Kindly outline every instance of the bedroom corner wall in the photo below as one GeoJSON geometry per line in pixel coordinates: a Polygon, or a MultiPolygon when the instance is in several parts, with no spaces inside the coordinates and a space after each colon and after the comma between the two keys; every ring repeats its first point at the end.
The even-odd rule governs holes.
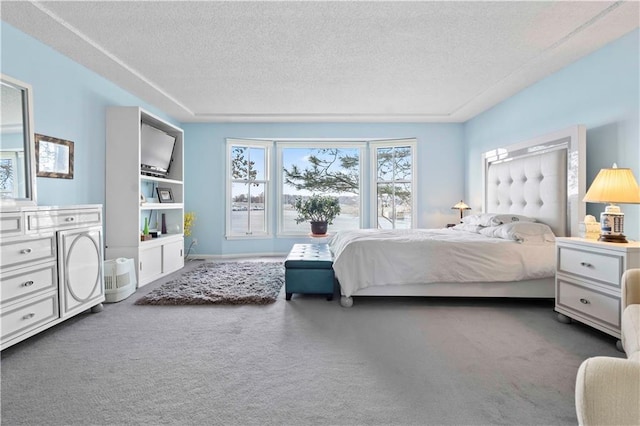
{"type": "MultiPolygon", "coordinates": [[[[587,125],[587,189],[601,168],[610,167],[615,161],[618,166],[631,168],[637,180],[640,180],[640,30],[636,30],[551,75],[465,123],[464,128],[466,151],[466,197],[473,209],[480,209],[482,204],[481,193],[481,153],[490,149],[519,142],[578,124],[587,125]]],[[[625,214],[625,235],[635,240],[640,240],[640,205],[620,205],[625,214]]],[[[598,217],[605,205],[588,203],[587,213],[598,217]]]]}
{"type": "MultiPolygon", "coordinates": [[[[195,123],[182,123],[185,133],[185,153],[186,211],[196,211],[197,219],[194,228],[194,237],[198,238],[197,255],[231,255],[249,253],[287,253],[293,243],[309,242],[310,238],[302,236],[297,238],[276,238],[241,240],[225,240],[225,172],[226,138],[363,138],[417,138],[418,186],[418,227],[442,227],[456,219],[456,212],[450,208],[464,193],[464,146],[462,124],[392,123],[253,123],[237,124],[213,123],[209,124],[195,123]]],[[[272,215],[270,225],[275,229],[277,219],[272,215]]]]}
{"type": "Polygon", "coordinates": [[[178,124],[175,120],[130,93],[37,40],[0,20],[1,42],[1,72],[30,84],[33,89],[34,111],[34,129],[36,133],[74,141],[74,179],[37,178],[37,200],[40,205],[104,204],[105,194],[105,122],[106,107],[112,105],[138,105],[169,121],[178,124]]]}

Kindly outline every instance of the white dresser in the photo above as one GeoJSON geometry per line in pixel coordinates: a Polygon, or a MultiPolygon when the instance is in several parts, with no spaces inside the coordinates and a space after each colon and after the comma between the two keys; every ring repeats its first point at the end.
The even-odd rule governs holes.
{"type": "Polygon", "coordinates": [[[82,205],[62,207],[31,206],[1,211],[0,218],[0,319],[1,334],[0,349],[4,349],[54,325],[88,309],[99,312],[105,299],[103,277],[102,205],[82,205]]]}
{"type": "Polygon", "coordinates": [[[625,270],[640,267],[640,243],[636,242],[623,244],[603,242],[579,238],[556,238],[556,290],[555,307],[559,321],[568,322],[574,319],[620,339],[621,299],[621,277],[625,270]]]}

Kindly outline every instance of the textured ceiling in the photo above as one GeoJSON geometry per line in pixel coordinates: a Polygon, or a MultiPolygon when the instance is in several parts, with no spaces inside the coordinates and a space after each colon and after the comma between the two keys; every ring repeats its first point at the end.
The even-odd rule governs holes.
{"type": "Polygon", "coordinates": [[[132,1],[101,2],[0,2],[2,20],[31,35],[184,122],[225,121],[407,121],[463,122],[546,76],[640,26],[638,2],[187,2],[132,1]]]}

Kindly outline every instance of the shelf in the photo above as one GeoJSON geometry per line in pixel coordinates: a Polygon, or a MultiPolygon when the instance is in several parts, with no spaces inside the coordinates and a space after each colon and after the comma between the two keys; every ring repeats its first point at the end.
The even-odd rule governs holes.
{"type": "Polygon", "coordinates": [[[181,181],[173,179],[163,178],[145,175],[140,175],[140,180],[145,181],[150,181],[169,184],[176,184],[181,185],[184,183],[181,181]]]}
{"type": "Polygon", "coordinates": [[[140,246],[150,247],[158,245],[159,246],[163,244],[173,240],[178,241],[183,238],[183,234],[164,234],[162,236],[145,241],[140,241],[140,246]]]}
{"type": "Polygon", "coordinates": [[[183,203],[144,203],[140,205],[140,209],[143,210],[163,210],[182,209],[183,207],[183,203]]]}

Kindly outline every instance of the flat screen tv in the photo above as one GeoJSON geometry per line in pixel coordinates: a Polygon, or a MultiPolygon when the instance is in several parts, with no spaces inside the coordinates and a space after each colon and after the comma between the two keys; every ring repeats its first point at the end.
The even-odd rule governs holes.
{"type": "Polygon", "coordinates": [[[141,128],[141,173],[152,176],[161,177],[167,177],[171,165],[176,138],[146,123],[142,123],[141,128]]]}

